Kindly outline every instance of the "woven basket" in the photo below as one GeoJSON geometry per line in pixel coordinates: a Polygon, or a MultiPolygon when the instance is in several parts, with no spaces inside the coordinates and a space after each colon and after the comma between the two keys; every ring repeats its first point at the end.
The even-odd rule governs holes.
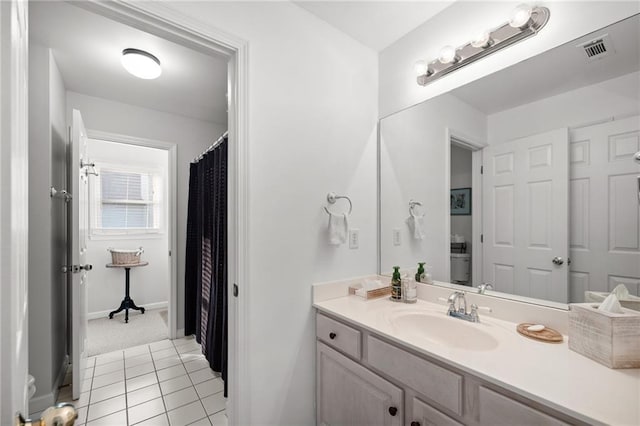
{"type": "Polygon", "coordinates": [[[141,255],[144,251],[142,247],[138,249],[131,250],[125,249],[120,249],[108,248],[107,251],[111,252],[112,260],[112,264],[118,265],[127,264],[136,264],[140,263],[141,255]]]}

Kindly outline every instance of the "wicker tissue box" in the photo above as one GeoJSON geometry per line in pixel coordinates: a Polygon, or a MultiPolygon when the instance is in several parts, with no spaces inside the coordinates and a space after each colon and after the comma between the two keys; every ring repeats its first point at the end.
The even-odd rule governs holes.
{"type": "Polygon", "coordinates": [[[623,313],[611,313],[597,310],[598,304],[590,303],[570,304],[568,343],[570,349],[578,353],[613,369],[632,368],[640,368],[640,312],[622,307],[623,313]]]}

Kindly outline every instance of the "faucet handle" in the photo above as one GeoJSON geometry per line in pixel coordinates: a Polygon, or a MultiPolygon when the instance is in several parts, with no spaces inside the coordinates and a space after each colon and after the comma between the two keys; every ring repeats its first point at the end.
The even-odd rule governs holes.
{"type": "Polygon", "coordinates": [[[483,306],[479,307],[478,305],[474,304],[472,304],[471,307],[472,313],[477,313],[478,310],[482,310],[488,312],[492,312],[492,309],[489,307],[485,307],[483,306]]]}

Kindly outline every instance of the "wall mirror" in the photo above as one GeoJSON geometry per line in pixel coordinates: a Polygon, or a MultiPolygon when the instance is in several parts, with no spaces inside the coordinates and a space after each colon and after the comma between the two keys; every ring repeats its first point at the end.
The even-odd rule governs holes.
{"type": "Polygon", "coordinates": [[[436,283],[466,290],[488,281],[495,289],[486,293],[564,308],[567,303],[593,301],[622,283],[628,288],[631,298],[640,295],[640,163],[633,158],[640,149],[640,15],[636,15],[437,97],[381,119],[379,135],[379,272],[387,275],[395,264],[413,275],[418,262],[426,262],[436,283]]]}

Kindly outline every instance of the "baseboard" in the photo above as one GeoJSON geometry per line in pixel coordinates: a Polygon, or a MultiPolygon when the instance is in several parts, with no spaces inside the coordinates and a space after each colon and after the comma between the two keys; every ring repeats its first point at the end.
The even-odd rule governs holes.
{"type": "MultiPolygon", "coordinates": [[[[59,393],[59,387],[63,384],[67,369],[69,365],[69,356],[66,354],[61,365],[55,381],[52,385],[52,390],[46,394],[34,397],[29,400],[29,418],[39,418],[41,412],[55,404],[59,393]]],[[[35,385],[38,389],[38,384],[36,381],[35,385]]]]}
{"type": "Polygon", "coordinates": [[[185,333],[184,328],[179,328],[181,329],[177,329],[176,336],[177,339],[185,337],[185,333]]]}
{"type": "MultiPolygon", "coordinates": [[[[89,320],[98,319],[108,317],[109,313],[115,309],[100,311],[88,313],[86,318],[89,320]]],[[[168,301],[163,301],[165,302],[160,302],[144,304],[143,307],[147,310],[160,309],[168,307],[168,301]]]]}

